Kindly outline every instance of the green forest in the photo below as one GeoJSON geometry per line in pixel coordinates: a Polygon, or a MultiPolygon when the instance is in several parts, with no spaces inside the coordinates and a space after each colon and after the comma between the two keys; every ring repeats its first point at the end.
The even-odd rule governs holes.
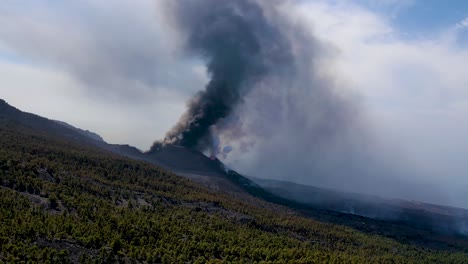
{"type": "Polygon", "coordinates": [[[436,250],[410,245],[377,235],[365,234],[344,226],[323,223],[303,217],[288,208],[268,203],[254,197],[237,197],[224,193],[218,193],[148,163],[129,159],[101,150],[77,144],[72,141],[43,134],[18,125],[10,124],[0,126],[0,261],[8,263],[239,263],[468,263],[468,251],[457,248],[450,250],[436,250]]]}

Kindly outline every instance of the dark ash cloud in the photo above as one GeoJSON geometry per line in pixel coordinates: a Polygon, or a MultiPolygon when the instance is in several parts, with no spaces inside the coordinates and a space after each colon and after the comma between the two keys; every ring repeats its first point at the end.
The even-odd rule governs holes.
{"type": "MultiPolygon", "coordinates": [[[[166,144],[177,144],[226,157],[233,156],[239,163],[227,158],[228,163],[235,164],[235,168],[249,172],[255,172],[254,176],[278,178],[278,172],[302,182],[308,179],[317,179],[344,172],[337,168],[330,169],[331,164],[342,160],[344,155],[351,155],[351,144],[357,132],[350,136],[352,130],[360,130],[362,125],[360,105],[353,95],[343,92],[334,76],[328,73],[334,52],[334,47],[319,41],[307,30],[278,11],[275,2],[252,0],[226,1],[205,0],[201,1],[169,1],[167,5],[185,42],[186,55],[201,58],[206,62],[210,80],[206,87],[189,101],[186,112],[164,140],[166,144]],[[229,154],[222,151],[226,147],[231,150],[229,154]]],[[[154,147],[161,146],[159,141],[154,147]]]]}
{"type": "Polygon", "coordinates": [[[242,103],[245,96],[259,83],[272,74],[287,71],[294,71],[294,58],[291,44],[283,32],[268,19],[262,6],[256,1],[246,0],[228,1],[204,0],[202,1],[177,1],[171,6],[181,31],[186,34],[186,48],[188,52],[205,60],[210,80],[204,90],[200,92],[189,102],[187,111],[176,126],[167,135],[165,141],[203,150],[209,148],[213,143],[210,135],[210,128],[231,115],[237,106],[242,103]]]}

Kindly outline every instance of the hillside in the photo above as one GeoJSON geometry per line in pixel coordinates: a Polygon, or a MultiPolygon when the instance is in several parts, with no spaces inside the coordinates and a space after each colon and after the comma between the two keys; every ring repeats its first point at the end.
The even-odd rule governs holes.
{"type": "Polygon", "coordinates": [[[224,194],[214,192],[145,162],[136,161],[94,148],[81,146],[67,140],[59,139],[35,132],[23,126],[10,124],[0,128],[0,178],[2,187],[0,191],[0,221],[1,259],[8,261],[32,260],[37,261],[53,260],[57,262],[80,262],[89,263],[91,258],[106,262],[124,261],[176,263],[187,262],[203,263],[209,260],[220,260],[237,262],[264,261],[283,263],[288,261],[307,263],[317,262],[340,263],[391,262],[412,263],[461,263],[468,255],[460,251],[438,251],[402,244],[392,240],[373,235],[368,235],[337,225],[326,224],[303,218],[287,208],[267,203],[257,199],[239,200],[224,194]]]}

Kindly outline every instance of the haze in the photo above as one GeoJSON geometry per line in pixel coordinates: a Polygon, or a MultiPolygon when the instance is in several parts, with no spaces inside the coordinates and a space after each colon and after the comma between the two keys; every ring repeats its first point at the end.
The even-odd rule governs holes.
{"type": "MultiPolygon", "coordinates": [[[[221,137],[224,145],[234,147],[224,160],[232,168],[251,176],[287,180],[318,186],[467,207],[468,121],[468,77],[465,64],[468,59],[468,6],[462,1],[439,2],[435,1],[370,1],[298,1],[276,1],[273,6],[284,21],[303,30],[303,34],[317,39],[322,47],[314,62],[313,76],[302,73],[289,86],[302,88],[279,93],[274,81],[249,93],[233,117],[243,119],[242,135],[229,133],[221,137]],[[339,121],[332,138],[316,132],[330,124],[310,117],[326,108],[325,117],[337,112],[350,114],[344,122],[339,121]],[[315,101],[305,95],[318,95],[305,88],[312,83],[322,91],[332,90],[338,100],[315,101]],[[287,109],[277,106],[288,99],[296,107],[287,109]],[[338,110],[346,100],[346,111],[338,110]]],[[[112,143],[129,143],[146,151],[156,139],[162,139],[186,110],[186,103],[196,92],[204,89],[209,79],[203,58],[188,54],[184,48],[185,36],[168,16],[167,1],[129,1],[119,0],[110,5],[105,1],[29,2],[3,1],[0,8],[0,97],[18,108],[94,131],[112,143]]],[[[301,52],[310,53],[301,41],[301,52]]]]}

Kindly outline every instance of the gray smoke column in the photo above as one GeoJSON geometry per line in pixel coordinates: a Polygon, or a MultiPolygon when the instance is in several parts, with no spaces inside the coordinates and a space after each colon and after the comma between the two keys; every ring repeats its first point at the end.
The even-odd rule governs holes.
{"type": "Polygon", "coordinates": [[[200,0],[196,1],[172,1],[168,3],[176,23],[186,40],[186,49],[190,55],[201,57],[206,63],[208,73],[210,80],[206,87],[189,101],[187,111],[172,130],[167,133],[164,142],[202,150],[206,150],[212,145],[210,131],[211,127],[230,115],[252,89],[267,76],[280,69],[292,70],[294,61],[291,51],[291,45],[285,36],[267,17],[265,6],[254,0],[223,1],[217,0],[200,0]]]}

